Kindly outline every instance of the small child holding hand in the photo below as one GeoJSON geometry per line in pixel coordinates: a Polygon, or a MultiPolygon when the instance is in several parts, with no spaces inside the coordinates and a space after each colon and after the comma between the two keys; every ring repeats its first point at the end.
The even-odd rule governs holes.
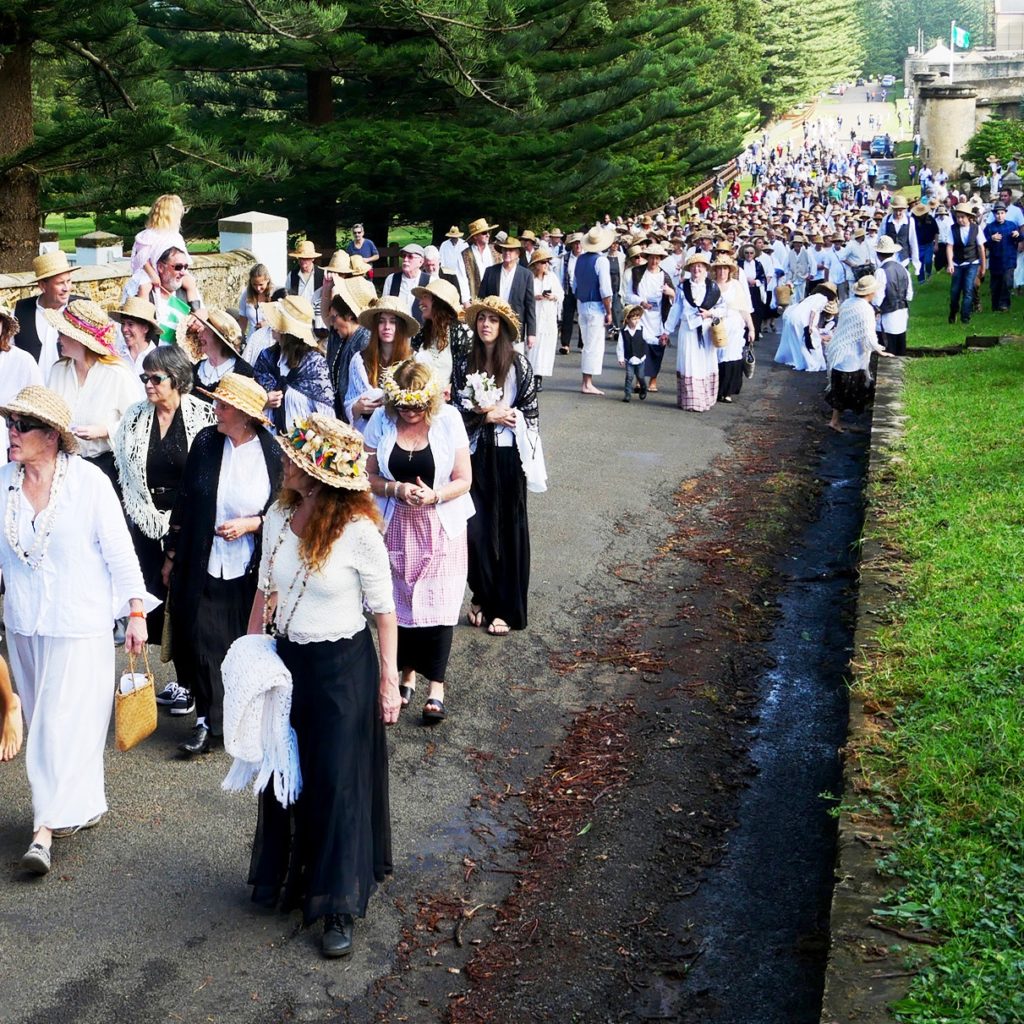
{"type": "Polygon", "coordinates": [[[639,399],[645,400],[649,391],[643,375],[643,368],[647,353],[647,345],[644,339],[641,321],[645,311],[641,305],[629,305],[624,312],[624,325],[619,332],[616,349],[618,365],[625,368],[624,402],[630,403],[635,379],[639,387],[639,399]]]}

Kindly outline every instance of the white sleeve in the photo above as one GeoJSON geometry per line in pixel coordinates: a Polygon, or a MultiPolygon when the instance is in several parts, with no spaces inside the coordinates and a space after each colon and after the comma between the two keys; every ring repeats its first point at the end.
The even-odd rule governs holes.
{"type": "Polygon", "coordinates": [[[354,531],[352,539],[353,563],[359,577],[363,599],[372,612],[380,615],[395,611],[390,561],[382,535],[369,520],[360,520],[347,527],[346,532],[354,531]]]}
{"type": "Polygon", "coordinates": [[[352,410],[354,403],[370,386],[361,352],[357,353],[353,358],[350,364],[348,387],[345,398],[345,410],[350,423],[355,427],[356,423],[352,410]]]}

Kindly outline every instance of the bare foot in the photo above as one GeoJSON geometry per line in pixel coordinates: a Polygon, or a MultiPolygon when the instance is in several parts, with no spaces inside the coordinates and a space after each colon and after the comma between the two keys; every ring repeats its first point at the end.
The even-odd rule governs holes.
{"type": "Polygon", "coordinates": [[[0,762],[13,759],[20,750],[23,740],[23,720],[20,700],[17,695],[13,695],[12,705],[7,716],[0,724],[0,762]]]}
{"type": "Polygon", "coordinates": [[[481,608],[479,606],[471,605],[471,609],[468,613],[467,617],[469,624],[474,627],[481,627],[483,624],[483,616],[481,608]]]}
{"type": "Polygon", "coordinates": [[[828,425],[830,429],[838,433],[843,433],[846,431],[840,425],[834,424],[830,422],[828,425]]]}
{"type": "Polygon", "coordinates": [[[499,618],[495,618],[491,622],[487,629],[488,634],[495,636],[502,636],[506,635],[510,632],[510,628],[506,622],[499,618]]]}
{"type": "Polygon", "coordinates": [[[581,388],[581,394],[598,395],[604,395],[603,391],[591,385],[591,386],[581,388]]]}

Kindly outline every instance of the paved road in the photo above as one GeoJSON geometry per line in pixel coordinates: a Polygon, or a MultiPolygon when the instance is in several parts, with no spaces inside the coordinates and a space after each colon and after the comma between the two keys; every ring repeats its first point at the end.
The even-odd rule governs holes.
{"type": "MultiPolygon", "coordinates": [[[[675,410],[672,372],[662,375],[666,388],[645,403],[622,404],[617,366],[599,380],[609,390],[605,399],[579,396],[576,353],[562,358],[542,397],[541,422],[552,483],[547,495],[531,497],[533,568],[530,629],[500,641],[463,626],[457,630],[448,692],[449,720],[430,732],[409,714],[390,733],[396,873],[357,928],[357,952],[347,963],[327,963],[318,956],[318,930],[298,928],[297,920],[254,910],[244,883],[256,809],[251,796],[222,793],[219,785],[229,765],[221,753],[193,763],[178,761],[174,749],[189,723],[162,716],[157,734],[131,754],[107,753],[107,789],[111,811],[97,829],[56,843],[53,872],[45,880],[28,880],[16,865],[29,840],[30,804],[23,759],[0,769],[0,1021],[9,1024],[177,1021],[243,1024],[286,1019],[321,1020],[350,1000],[358,1001],[372,981],[391,970],[403,922],[395,901],[411,904],[417,892],[435,890],[462,861],[470,802],[479,785],[467,750],[508,750],[524,726],[554,741],[569,712],[588,698],[548,669],[548,654],[569,641],[591,590],[607,586],[603,566],[641,557],[664,530],[670,495],[680,480],[702,471],[727,447],[727,433],[750,422],[750,394],[701,416],[675,410]]],[[[762,369],[748,389],[756,395],[787,371],[764,372],[775,338],[762,343],[762,369]]],[[[545,761],[542,747],[523,751],[523,772],[536,771],[545,761]]]]}

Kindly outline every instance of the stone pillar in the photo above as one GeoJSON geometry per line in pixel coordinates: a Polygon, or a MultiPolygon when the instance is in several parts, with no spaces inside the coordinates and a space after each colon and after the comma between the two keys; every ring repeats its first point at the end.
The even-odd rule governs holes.
{"type": "Polygon", "coordinates": [[[283,286],[287,275],[287,242],[288,220],[279,216],[252,211],[219,220],[220,251],[224,253],[240,249],[247,250],[253,254],[254,262],[266,264],[275,285],[283,286]]]}
{"type": "Polygon", "coordinates": [[[40,229],[39,234],[39,244],[38,251],[40,255],[59,250],[59,235],[57,231],[50,229],[40,229]]]}
{"type": "Polygon", "coordinates": [[[78,266],[103,265],[123,259],[123,238],[107,232],[96,231],[76,238],[76,261],[78,266]]]}
{"type": "Polygon", "coordinates": [[[975,131],[977,92],[974,88],[965,86],[925,86],[920,89],[919,129],[922,136],[922,155],[933,171],[943,168],[954,179],[964,163],[963,152],[975,131]]]}

